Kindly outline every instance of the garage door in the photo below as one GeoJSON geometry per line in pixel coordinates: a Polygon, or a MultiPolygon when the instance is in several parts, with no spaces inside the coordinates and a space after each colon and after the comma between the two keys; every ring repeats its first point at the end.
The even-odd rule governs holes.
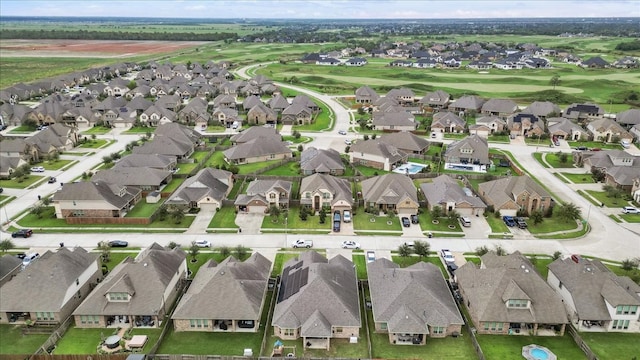
{"type": "Polygon", "coordinates": [[[253,213],[260,213],[264,214],[267,209],[267,207],[265,206],[251,206],[248,208],[248,212],[253,213]]]}
{"type": "Polygon", "coordinates": [[[473,210],[472,208],[458,208],[454,209],[461,215],[465,215],[466,216],[470,215],[474,215],[473,210]]]}
{"type": "Polygon", "coordinates": [[[409,215],[414,214],[418,211],[417,210],[408,208],[401,208],[399,209],[398,210],[398,214],[403,215],[409,215]]]}
{"type": "Polygon", "coordinates": [[[214,203],[204,203],[199,205],[202,211],[210,211],[208,212],[215,211],[219,206],[219,205],[214,203]]]}

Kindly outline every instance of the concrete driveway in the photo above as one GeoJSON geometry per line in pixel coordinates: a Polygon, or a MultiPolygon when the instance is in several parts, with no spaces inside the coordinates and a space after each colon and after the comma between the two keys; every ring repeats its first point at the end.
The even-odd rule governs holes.
{"type": "Polygon", "coordinates": [[[488,223],[486,219],[482,216],[467,216],[471,221],[471,226],[467,227],[461,226],[466,238],[487,238],[492,232],[491,228],[488,223]]]}
{"type": "Polygon", "coordinates": [[[216,212],[216,210],[212,208],[208,208],[204,207],[198,212],[194,220],[189,228],[184,233],[191,234],[205,233],[208,226],[216,212]]]}
{"type": "Polygon", "coordinates": [[[398,218],[402,227],[402,231],[403,231],[402,237],[424,237],[423,233],[422,232],[420,224],[412,224],[408,227],[406,227],[402,226],[402,217],[405,217],[410,218],[410,216],[405,214],[400,214],[399,213],[398,218]]]}
{"type": "Polygon", "coordinates": [[[235,222],[241,230],[242,234],[250,234],[248,235],[257,234],[261,234],[261,226],[265,215],[261,213],[249,213],[239,212],[236,216],[235,222]]]}

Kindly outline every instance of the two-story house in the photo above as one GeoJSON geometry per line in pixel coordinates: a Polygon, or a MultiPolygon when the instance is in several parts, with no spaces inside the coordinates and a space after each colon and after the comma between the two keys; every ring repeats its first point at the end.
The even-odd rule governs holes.
{"type": "Polygon", "coordinates": [[[234,203],[238,211],[256,213],[266,213],[272,205],[281,208],[288,208],[291,195],[292,184],[290,181],[278,180],[254,180],[248,186],[245,194],[239,194],[234,203]]]}
{"type": "Polygon", "coordinates": [[[303,178],[300,187],[300,204],[311,209],[314,213],[323,209],[330,209],[332,214],[337,211],[341,213],[346,210],[351,211],[353,203],[353,198],[351,186],[348,180],[339,178],[330,175],[317,173],[303,178]]]}
{"type": "Polygon", "coordinates": [[[455,141],[447,146],[447,148],[443,155],[445,165],[445,169],[481,172],[486,172],[490,163],[488,145],[487,139],[481,137],[477,135],[470,135],[461,140],[455,141]]]}

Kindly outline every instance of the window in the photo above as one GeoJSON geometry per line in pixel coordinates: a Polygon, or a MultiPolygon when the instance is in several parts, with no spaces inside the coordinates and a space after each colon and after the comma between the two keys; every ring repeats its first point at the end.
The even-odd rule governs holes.
{"type": "Polygon", "coordinates": [[[55,320],[53,312],[36,312],[36,320],[43,321],[51,321],[55,320]]]}
{"type": "Polygon", "coordinates": [[[484,330],[498,331],[502,331],[503,325],[503,323],[499,322],[484,322],[484,330]]]}
{"type": "Polygon", "coordinates": [[[305,194],[305,198],[308,199],[312,198],[311,197],[311,192],[306,192],[305,194]]]}
{"type": "Polygon", "coordinates": [[[335,333],[341,334],[343,332],[343,328],[341,327],[336,327],[335,329],[335,333]]]}
{"type": "Polygon", "coordinates": [[[524,308],[528,307],[528,300],[524,299],[510,299],[507,306],[510,308],[524,308]]]}
{"type": "Polygon", "coordinates": [[[202,319],[190,319],[190,327],[193,328],[207,328],[208,326],[208,320],[202,319]]]}
{"type": "Polygon", "coordinates": [[[84,324],[99,324],[99,316],[95,315],[81,315],[80,318],[81,323],[84,324]]]}
{"type": "Polygon", "coordinates": [[[295,334],[295,329],[283,329],[284,336],[294,336],[295,334]]]}
{"type": "Polygon", "coordinates": [[[380,329],[383,330],[387,330],[387,323],[381,323],[380,325],[380,329]]]}
{"type": "Polygon", "coordinates": [[[628,329],[629,323],[631,321],[627,320],[614,320],[613,322],[612,329],[628,329]]]}
{"type": "Polygon", "coordinates": [[[433,334],[443,334],[445,329],[444,327],[432,327],[431,332],[433,334]]]}
{"type": "Polygon", "coordinates": [[[276,194],[274,193],[270,193],[269,196],[270,199],[272,200],[276,198],[276,194]]]}
{"type": "Polygon", "coordinates": [[[638,306],[623,305],[619,305],[616,309],[616,314],[619,315],[633,315],[637,314],[638,306]]]}
{"type": "Polygon", "coordinates": [[[123,301],[129,300],[128,295],[127,293],[115,292],[113,292],[108,294],[109,298],[109,301],[123,301]]]}
{"type": "Polygon", "coordinates": [[[330,196],[331,194],[327,192],[323,192],[323,199],[330,199],[330,196]]]}

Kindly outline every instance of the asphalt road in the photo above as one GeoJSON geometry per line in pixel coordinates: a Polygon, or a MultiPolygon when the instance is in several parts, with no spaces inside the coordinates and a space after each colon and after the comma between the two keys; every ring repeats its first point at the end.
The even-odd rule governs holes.
{"type": "MultiPolygon", "coordinates": [[[[510,240],[478,238],[432,238],[428,240],[433,250],[447,248],[453,251],[470,252],[483,245],[490,247],[500,245],[510,252],[518,250],[524,253],[551,254],[557,251],[567,254],[581,254],[616,260],[640,257],[640,224],[625,224],[626,228],[615,222],[539,164],[531,154],[536,148],[518,144],[491,144],[494,147],[509,151],[522,166],[539,179],[556,195],[558,200],[572,202],[580,207],[592,230],[583,238],[568,240],[532,240],[516,239],[510,240]]],[[[240,244],[257,250],[289,247],[292,240],[302,237],[312,239],[316,248],[339,248],[342,241],[352,237],[333,233],[322,235],[263,234],[258,236],[237,234],[203,234],[109,233],[38,234],[36,228],[35,235],[28,239],[13,239],[18,246],[31,246],[37,248],[56,248],[61,241],[67,246],[95,247],[99,241],[121,239],[129,242],[130,246],[145,247],[155,242],[164,245],[174,241],[185,246],[198,239],[209,239],[215,246],[236,246],[240,244]]],[[[326,104],[332,109],[334,126],[332,131],[308,133],[302,133],[315,139],[309,145],[321,148],[334,148],[340,152],[344,152],[344,139],[354,139],[358,135],[350,131],[347,136],[339,135],[337,131],[350,129],[352,113],[330,96],[295,86],[278,83],[277,86],[286,87],[313,96],[326,104]]],[[[83,157],[81,161],[68,170],[48,173],[62,182],[69,182],[101,163],[104,156],[124,149],[127,143],[139,137],[136,135],[122,135],[115,133],[104,136],[118,141],[92,155],[83,157]]],[[[4,231],[8,219],[12,219],[25,209],[35,204],[39,195],[43,196],[56,190],[60,185],[45,183],[32,190],[22,190],[4,189],[10,195],[16,195],[17,199],[3,207],[0,213],[4,231]]],[[[370,236],[358,236],[357,240],[365,250],[393,250],[406,241],[426,240],[426,237],[370,236]]],[[[255,64],[235,71],[239,76],[248,77],[247,72],[261,64],[255,64]]],[[[3,233],[2,238],[6,238],[9,234],[3,233]]]]}

